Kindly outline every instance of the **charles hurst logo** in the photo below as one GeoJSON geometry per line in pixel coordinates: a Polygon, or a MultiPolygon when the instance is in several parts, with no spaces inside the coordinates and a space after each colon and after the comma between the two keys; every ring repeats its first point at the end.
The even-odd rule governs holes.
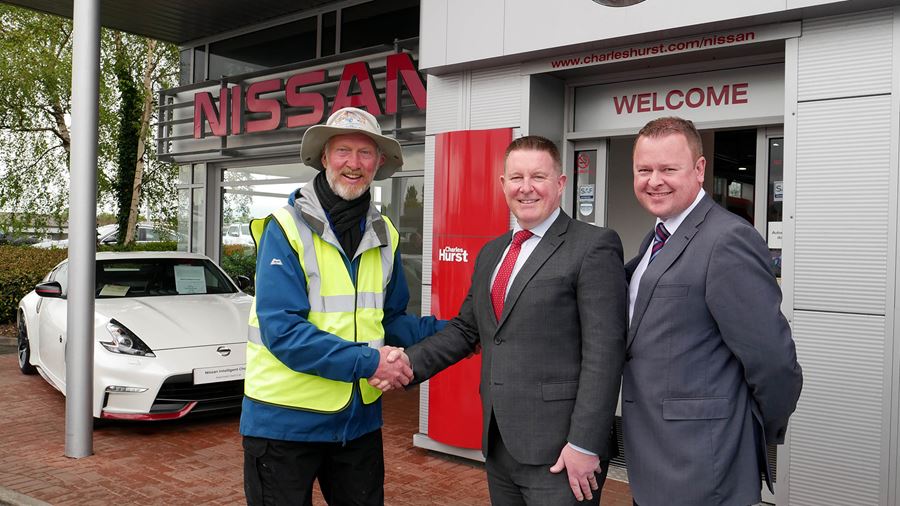
{"type": "Polygon", "coordinates": [[[439,251],[439,260],[449,262],[459,262],[468,263],[468,251],[462,248],[446,246],[439,251]]]}

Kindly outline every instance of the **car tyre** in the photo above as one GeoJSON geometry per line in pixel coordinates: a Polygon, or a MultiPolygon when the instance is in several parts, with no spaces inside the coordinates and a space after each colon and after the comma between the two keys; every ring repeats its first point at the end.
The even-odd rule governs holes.
{"type": "Polygon", "coordinates": [[[30,344],[28,338],[26,325],[23,313],[20,311],[17,316],[17,351],[18,363],[21,373],[28,375],[36,374],[36,368],[30,362],[30,344]]]}

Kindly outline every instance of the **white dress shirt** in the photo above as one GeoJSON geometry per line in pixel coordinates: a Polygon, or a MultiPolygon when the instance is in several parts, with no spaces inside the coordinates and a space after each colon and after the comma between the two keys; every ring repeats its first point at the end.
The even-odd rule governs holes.
{"type": "MultiPolygon", "coordinates": [[[[649,264],[649,261],[652,251],[653,238],[650,245],[645,252],[641,260],[635,270],[631,278],[629,286],[629,326],[633,315],[635,302],[637,297],[638,290],[641,279],[649,264]]],[[[701,188],[692,204],[681,213],[666,220],[656,219],[655,227],[658,223],[662,222],[669,233],[672,236],[684,220],[697,205],[705,194],[705,191],[701,188]]]]}
{"type": "MultiPolygon", "coordinates": [[[[524,264],[560,213],[560,209],[558,207],[548,218],[538,225],[530,230],[534,235],[522,243],[519,255],[514,265],[506,290],[504,298],[508,293],[511,286],[521,268],[524,264]]],[[[488,288],[490,292],[499,269],[509,250],[510,243],[503,252],[497,265],[493,271],[490,284],[488,288]]],[[[512,235],[524,229],[515,221],[513,228],[512,235]]]]}

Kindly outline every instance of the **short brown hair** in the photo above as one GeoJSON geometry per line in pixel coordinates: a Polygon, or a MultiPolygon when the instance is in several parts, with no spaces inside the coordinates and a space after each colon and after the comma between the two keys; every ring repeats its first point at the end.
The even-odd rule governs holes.
{"type": "Polygon", "coordinates": [[[701,136],[692,121],[677,117],[660,117],[649,122],[640,130],[635,141],[635,148],[638,140],[642,137],[655,138],[660,138],[675,134],[680,134],[684,136],[687,141],[695,161],[703,155],[703,149],[701,136]]]}
{"type": "Polygon", "coordinates": [[[542,151],[548,153],[552,160],[556,171],[561,174],[562,170],[561,157],[558,149],[554,143],[545,137],[534,135],[530,135],[515,139],[510,143],[506,149],[504,160],[509,157],[511,152],[519,150],[527,150],[542,151]]]}

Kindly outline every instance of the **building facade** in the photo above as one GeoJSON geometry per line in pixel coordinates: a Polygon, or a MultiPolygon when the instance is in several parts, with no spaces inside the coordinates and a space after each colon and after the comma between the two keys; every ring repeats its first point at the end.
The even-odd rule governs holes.
{"type": "MultiPolygon", "coordinates": [[[[495,143],[486,145],[485,165],[460,163],[442,151],[447,134],[508,131],[511,137],[539,133],[559,143],[569,184],[562,208],[576,219],[617,230],[629,259],[654,221],[635,201],[631,187],[631,147],[637,130],[651,118],[674,114],[693,120],[701,131],[708,161],[705,189],[723,206],[753,223],[768,244],[784,296],[783,309],[792,325],[806,382],[784,446],[778,447],[776,494],[763,493],[767,502],[796,505],[891,505],[900,503],[900,352],[896,328],[898,189],[898,145],[900,134],[900,8],[892,1],[764,0],[745,2],[648,0],[620,2],[596,0],[542,1],[424,0],[420,2],[336,2],[182,46],[182,86],[160,94],[160,155],[180,164],[179,217],[181,248],[205,253],[225,263],[230,256],[253,255],[240,226],[283,204],[289,192],[311,180],[316,171],[299,163],[299,143],[304,130],[344,104],[368,108],[403,145],[406,164],[392,179],[375,183],[373,198],[399,226],[412,311],[452,316],[453,301],[433,300],[441,285],[466,283],[457,269],[471,269],[478,248],[462,240],[466,227],[441,235],[448,199],[497,183],[492,199],[501,199],[495,143]]],[[[436,417],[460,417],[424,385],[416,445],[478,458],[471,446],[435,433],[436,417]]],[[[468,219],[474,228],[481,222],[477,208],[468,219]]],[[[477,403],[477,385],[468,395],[477,403]]]]}

